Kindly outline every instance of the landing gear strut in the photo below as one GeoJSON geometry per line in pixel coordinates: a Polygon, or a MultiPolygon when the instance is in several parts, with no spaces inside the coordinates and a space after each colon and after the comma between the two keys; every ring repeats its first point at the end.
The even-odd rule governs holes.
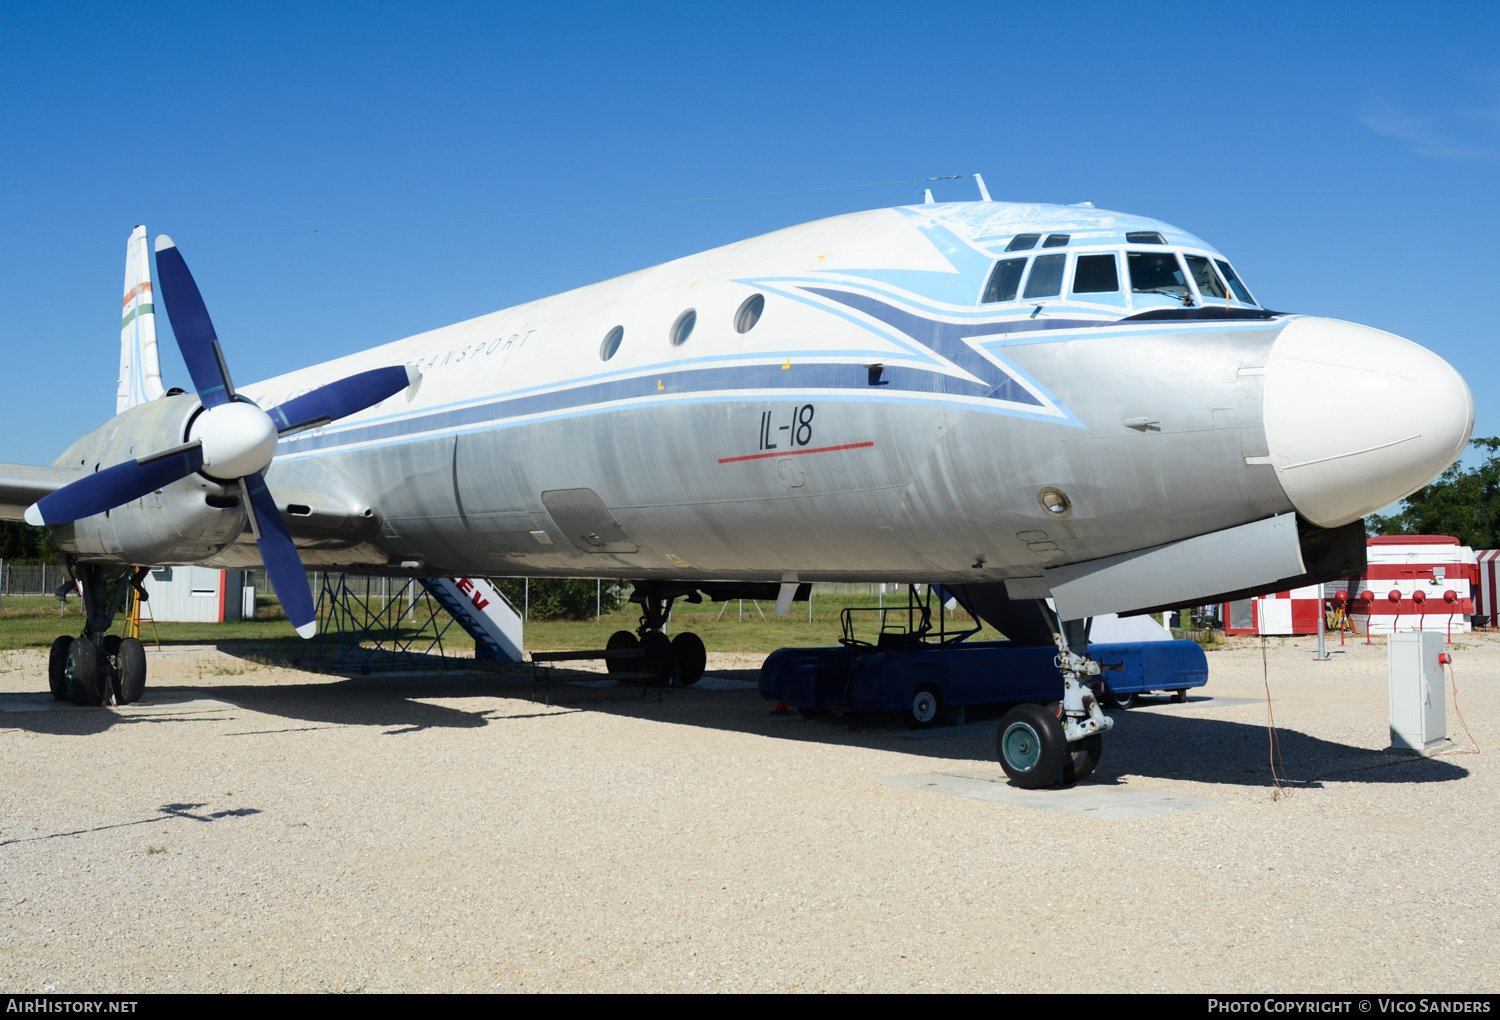
{"type": "Polygon", "coordinates": [[[1088,620],[1058,621],[1056,634],[1059,652],[1056,662],[1063,676],[1063,700],[1050,708],[1034,704],[1019,705],[1004,716],[996,735],[997,757],[1010,780],[1023,789],[1038,789],[1060,782],[1068,784],[1080,781],[1094,772],[1102,753],[1102,733],[1112,728],[1113,720],[1101,711],[1090,681],[1101,674],[1100,664],[1088,655],[1088,620]]]}
{"type": "Polygon", "coordinates": [[[644,670],[659,678],[659,684],[686,686],[694,684],[702,677],[706,664],[706,650],[701,639],[695,634],[684,632],[671,638],[664,632],[673,603],[679,598],[694,604],[701,603],[702,597],[695,588],[655,582],[636,582],[630,600],[642,606],[642,612],[636,632],[620,631],[611,636],[607,646],[612,649],[638,645],[644,654],[644,670]]]}
{"type": "Polygon", "coordinates": [[[139,640],[108,635],[108,631],[125,602],[129,589],[140,585],[148,568],[112,568],[94,564],[72,563],[71,570],[80,587],[85,621],[82,635],[76,638],[61,636],[54,641],[49,658],[49,687],[55,699],[72,701],[76,705],[127,704],[140,700],[146,681],[146,664],[144,648],[139,640]]]}

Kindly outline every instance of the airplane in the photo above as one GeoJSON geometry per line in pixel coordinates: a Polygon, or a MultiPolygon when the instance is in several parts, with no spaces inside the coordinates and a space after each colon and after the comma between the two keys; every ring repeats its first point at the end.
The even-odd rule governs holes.
{"type": "Polygon", "coordinates": [[[1056,644],[1065,691],[1060,707],[1020,706],[1000,721],[1000,763],[1016,784],[1036,788],[1093,771],[1112,720],[1094,699],[1089,619],[1227,600],[1348,576],[1364,567],[1364,517],[1427,484],[1461,455],[1474,425],[1473,395],[1450,364],[1411,341],[1361,324],[1272,310],[1258,301],[1226,255],[1196,236],[1156,219],[1078,205],[991,201],[980,177],[981,200],[880,208],[804,223],[248,384],[231,381],[232,336],[221,344],[181,250],[159,235],[152,277],[143,227],[129,241],[119,412],[44,467],[0,464],[0,516],[51,526],[84,599],[85,630],[53,645],[52,692],[81,702],[138,697],[145,681],[144,653],[104,638],[125,593],[152,565],[264,566],[296,633],[308,638],[317,626],[304,567],[419,577],[462,575],[613,578],[633,584],[642,624],[613,638],[702,671],[702,641],[663,633],[673,601],[775,596],[783,614],[811,583],[910,577],[938,585],[1018,644],[1056,644]],[[162,389],[152,326],[155,302],[165,305],[193,387],[162,389]]]}

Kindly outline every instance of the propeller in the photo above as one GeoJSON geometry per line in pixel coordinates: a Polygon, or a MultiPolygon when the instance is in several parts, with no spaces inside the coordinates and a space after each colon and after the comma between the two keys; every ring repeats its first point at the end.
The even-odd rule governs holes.
{"type": "Polygon", "coordinates": [[[308,639],[316,633],[315,608],[300,556],[262,475],[274,456],[279,437],[331,422],[370,407],[415,383],[419,375],[411,366],[391,366],[358,373],[315,389],[265,411],[236,394],[222,349],[195,281],[174,242],[160,234],[155,244],[159,286],[180,350],[204,409],[194,420],[184,444],[95,472],[50,494],[28,508],[24,518],[33,525],[65,523],[97,514],[131,502],[197,471],[223,482],[236,482],[267,574],[287,615],[299,635],[308,639]]]}

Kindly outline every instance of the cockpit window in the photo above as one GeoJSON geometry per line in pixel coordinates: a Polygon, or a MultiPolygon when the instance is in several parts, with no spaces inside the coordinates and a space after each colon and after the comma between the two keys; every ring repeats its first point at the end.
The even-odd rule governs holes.
{"type": "Polygon", "coordinates": [[[1034,259],[1031,271],[1028,277],[1023,297],[1027,299],[1056,296],[1060,294],[1063,276],[1067,255],[1055,255],[1039,256],[1034,259]]]}
{"type": "Polygon", "coordinates": [[[986,287],[982,300],[986,303],[1015,300],[1019,287],[1026,258],[1018,258],[999,261],[996,265],[986,287]]]}
{"type": "Polygon", "coordinates": [[[1006,247],[1005,251],[1025,251],[1034,248],[1040,238],[1040,234],[1020,234],[1015,236],[1011,242],[1006,247]]]}
{"type": "Polygon", "coordinates": [[[1244,304],[1257,304],[1253,297],[1235,273],[1231,266],[1225,260],[1215,260],[1216,264],[1236,296],[1244,304]]]}
{"type": "Polygon", "coordinates": [[[1226,297],[1226,292],[1218,276],[1214,271],[1209,259],[1203,256],[1185,255],[1185,260],[1201,295],[1204,299],[1213,298],[1222,299],[1226,297]]]}
{"type": "Polygon", "coordinates": [[[1069,242],[1070,238],[1070,234],[1050,234],[1043,243],[1041,247],[1048,248],[1066,246],[1069,242]]]}
{"type": "Polygon", "coordinates": [[[1159,232],[1151,231],[1144,231],[1140,232],[1128,232],[1126,235],[1127,242],[1133,244],[1164,244],[1166,243],[1162,236],[1159,232]]]}
{"type": "Polygon", "coordinates": [[[1119,281],[1115,254],[1099,254],[1097,255],[1082,255],[1077,258],[1072,289],[1074,294],[1091,293],[1113,293],[1119,291],[1119,281]]]}
{"type": "Polygon", "coordinates": [[[1190,296],[1184,272],[1175,254],[1168,252],[1151,253],[1131,252],[1127,256],[1132,292],[1139,294],[1161,294],[1178,298],[1184,298],[1190,296]]]}

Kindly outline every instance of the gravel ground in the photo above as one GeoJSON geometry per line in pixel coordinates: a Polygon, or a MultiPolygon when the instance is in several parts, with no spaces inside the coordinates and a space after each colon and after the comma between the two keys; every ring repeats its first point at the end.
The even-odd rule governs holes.
{"type": "MultiPolygon", "coordinates": [[[[909,774],[995,771],[992,721],[914,741],[897,720],[844,723],[775,716],[747,684],[652,693],[554,682],[551,707],[531,702],[529,682],[488,677],[338,679],[256,664],[208,647],[151,656],[151,692],[196,691],[231,704],[0,713],[0,985],[9,992],[594,990],[1495,991],[1500,911],[1496,851],[1500,638],[1465,636],[1455,647],[1461,709],[1484,752],[1389,766],[1384,647],[1357,644],[1319,664],[1308,640],[1272,639],[1266,660],[1291,794],[1279,796],[1269,771],[1261,644],[1247,641],[1210,654],[1209,702],[1121,712],[1093,786],[1208,796],[1210,808],[1120,821],[884,785],[875,780],[909,774]]],[[[0,695],[45,691],[45,652],[0,652],[0,695]]],[[[752,680],[760,656],[713,655],[711,673],[752,680]]],[[[1449,701],[1450,735],[1469,746],[1449,701]]]]}

